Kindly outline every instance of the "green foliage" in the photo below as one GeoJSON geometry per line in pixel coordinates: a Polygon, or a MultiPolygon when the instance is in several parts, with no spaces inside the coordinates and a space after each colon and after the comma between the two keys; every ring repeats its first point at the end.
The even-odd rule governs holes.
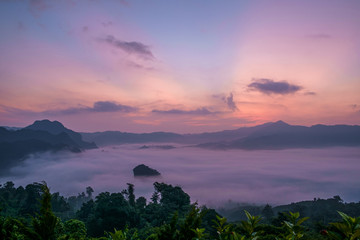
{"type": "Polygon", "coordinates": [[[206,206],[202,206],[201,209],[202,212],[204,212],[202,219],[201,227],[205,229],[206,233],[208,233],[210,237],[210,238],[214,238],[217,236],[217,232],[216,229],[213,228],[214,222],[215,221],[217,220],[218,213],[213,209],[207,208],[206,206]]]}
{"type": "Polygon", "coordinates": [[[178,186],[174,187],[171,185],[167,185],[169,184],[155,182],[154,184],[155,192],[160,194],[160,203],[163,207],[173,211],[178,210],[183,211],[181,210],[186,210],[189,208],[190,202],[190,196],[187,194],[179,187],[178,186]]]}
{"type": "Polygon", "coordinates": [[[130,233],[130,232],[127,226],[124,230],[116,230],[115,228],[113,233],[111,232],[108,233],[109,237],[110,240],[141,240],[138,237],[137,231],[130,233]]]}
{"type": "MultiPolygon", "coordinates": [[[[0,215],[7,216],[28,218],[31,216],[35,216],[39,214],[41,195],[42,197],[42,183],[36,183],[28,184],[25,188],[20,185],[17,189],[12,181],[8,181],[2,187],[0,183],[0,206],[3,210],[0,215]]],[[[66,198],[62,196],[58,193],[53,193],[51,199],[51,204],[55,215],[65,220],[75,217],[75,211],[79,209],[83,203],[89,201],[91,198],[91,196],[86,196],[83,192],[77,196],[73,196],[66,198]]],[[[90,194],[92,189],[87,189],[90,194]]]]}
{"type": "MultiPolygon", "coordinates": [[[[216,239],[221,240],[321,240],[329,239],[338,240],[360,240],[360,217],[351,217],[345,213],[339,212],[337,220],[327,226],[324,221],[316,223],[308,221],[308,217],[300,218],[300,212],[280,212],[277,217],[273,217],[274,211],[270,205],[261,208],[254,206],[240,215],[247,217],[236,224],[228,223],[226,218],[219,216],[215,210],[204,207],[199,208],[196,204],[190,206],[190,197],[179,187],[161,183],[154,183],[156,199],[148,203],[144,197],[135,198],[134,187],[131,183],[120,193],[101,192],[95,199],[91,199],[93,190],[89,186],[86,191],[73,198],[64,198],[58,193],[51,194],[46,183],[35,183],[16,188],[12,182],[8,182],[0,187],[0,213],[0,239],[39,240],[85,240],[89,239],[98,240],[208,240],[216,239]],[[74,216],[78,219],[70,218],[69,212],[73,211],[75,205],[70,204],[71,200],[77,203],[83,202],[81,208],[74,216]],[[254,215],[262,212],[265,218],[254,215]],[[56,217],[57,213],[61,218],[56,217]]],[[[357,203],[344,203],[340,197],[336,196],[330,199],[305,202],[309,205],[290,204],[292,208],[305,213],[311,204],[320,208],[337,206],[346,209],[354,209],[354,213],[358,207],[357,203]]],[[[326,219],[334,219],[327,208],[326,212],[326,219]]]]}
{"type": "Polygon", "coordinates": [[[360,239],[360,217],[354,218],[356,217],[351,217],[344,213],[338,211],[338,213],[341,217],[343,221],[341,222],[331,223],[331,230],[333,230],[329,232],[329,235],[330,239],[339,240],[356,240],[360,239]]]}
{"type": "Polygon", "coordinates": [[[59,192],[55,192],[57,193],[53,193],[51,197],[51,203],[53,211],[57,213],[57,215],[58,215],[65,218],[66,216],[66,215],[70,209],[70,204],[66,201],[65,197],[62,196],[61,197],[59,192]]]}
{"type": "Polygon", "coordinates": [[[176,240],[178,235],[178,231],[177,227],[178,221],[178,212],[175,212],[172,217],[170,223],[162,225],[161,227],[156,228],[156,233],[152,234],[149,239],[158,240],[176,240]]]}
{"type": "Polygon", "coordinates": [[[43,193],[42,197],[41,202],[40,214],[35,218],[34,217],[32,223],[35,233],[36,233],[39,240],[51,240],[55,239],[55,228],[59,220],[53,213],[51,207],[51,196],[50,191],[45,182],[44,182],[42,186],[43,193]]]}
{"type": "Polygon", "coordinates": [[[130,206],[135,207],[135,200],[134,189],[134,185],[129,183],[127,183],[128,187],[128,199],[130,206]]]}
{"type": "Polygon", "coordinates": [[[205,232],[204,234],[205,230],[204,228],[198,229],[200,228],[195,228],[197,229],[190,229],[194,232],[195,236],[191,239],[194,240],[205,240],[207,235],[205,232]]]}
{"type": "Polygon", "coordinates": [[[190,208],[190,199],[189,195],[184,192],[180,187],[176,186],[168,185],[169,184],[154,182],[154,193],[152,199],[153,202],[149,204],[143,209],[141,211],[141,218],[152,226],[154,227],[158,227],[168,220],[168,217],[176,211],[178,211],[179,216],[182,217],[185,215],[190,208]]]}
{"type": "Polygon", "coordinates": [[[40,199],[43,186],[41,183],[32,183],[34,184],[30,184],[25,187],[26,197],[26,204],[24,204],[20,210],[20,212],[22,215],[26,215],[27,214],[33,216],[34,216],[39,213],[38,212],[40,199]]]}
{"type": "Polygon", "coordinates": [[[94,191],[92,187],[91,186],[87,186],[89,187],[86,187],[86,191],[88,198],[92,199],[90,198],[92,198],[92,194],[94,191]]]}
{"type": "Polygon", "coordinates": [[[135,227],[139,221],[138,216],[134,208],[130,206],[128,202],[121,193],[111,193],[106,192],[104,193],[100,193],[96,198],[95,202],[91,202],[81,208],[78,215],[86,217],[82,220],[84,220],[88,228],[89,236],[95,236],[99,237],[103,235],[104,231],[110,232],[114,229],[124,229],[127,224],[131,227],[135,227]]]}
{"type": "Polygon", "coordinates": [[[67,221],[63,224],[62,230],[62,234],[58,234],[61,235],[57,240],[84,240],[86,239],[87,231],[85,224],[81,221],[76,219],[72,219],[67,221]]]}
{"type": "Polygon", "coordinates": [[[261,219],[261,217],[259,216],[252,216],[249,212],[245,211],[246,217],[247,215],[247,220],[245,221],[241,221],[240,226],[240,228],[241,232],[245,235],[246,239],[252,240],[256,240],[260,234],[258,231],[260,230],[259,227],[259,223],[261,219]]]}
{"type": "Polygon", "coordinates": [[[215,226],[214,224],[214,228],[217,230],[217,234],[216,239],[221,240],[244,240],[244,237],[240,237],[240,235],[234,231],[234,226],[231,224],[227,224],[227,219],[224,217],[217,216],[217,220],[214,220],[215,226]]]}
{"type": "Polygon", "coordinates": [[[202,218],[205,213],[200,210],[196,205],[192,205],[190,210],[186,216],[184,220],[179,220],[178,213],[179,212],[175,212],[172,217],[170,222],[158,228],[156,233],[152,235],[150,239],[163,240],[173,240],[204,239],[207,235],[204,233],[206,229],[200,228],[201,224],[202,218]]]}
{"type": "MultiPolygon", "coordinates": [[[[299,212],[302,217],[310,217],[310,219],[304,223],[305,226],[315,230],[319,225],[325,226],[332,222],[337,222],[342,220],[340,216],[336,211],[340,211],[352,216],[360,216],[360,202],[345,203],[338,195],[327,199],[314,198],[314,200],[304,201],[273,207],[271,208],[274,214],[269,220],[267,215],[264,211],[267,206],[263,207],[251,205],[237,205],[230,202],[227,208],[218,210],[229,219],[228,220],[233,222],[237,221],[246,220],[246,215],[242,213],[246,210],[253,215],[260,215],[264,217],[262,223],[271,223],[280,226],[286,217],[284,215],[284,219],[277,219],[279,213],[286,212],[299,212]]],[[[268,214],[272,214],[270,210],[268,214]]],[[[317,229],[319,232],[321,229],[317,229]]]]}
{"type": "Polygon", "coordinates": [[[204,211],[199,211],[201,210],[195,205],[197,204],[191,206],[191,208],[185,219],[182,223],[179,224],[179,235],[178,239],[181,240],[193,239],[198,237],[200,236],[204,238],[205,236],[204,232],[202,229],[198,229],[201,227],[202,219],[205,213],[204,211]]]}
{"type": "Polygon", "coordinates": [[[8,217],[9,218],[0,217],[0,239],[17,240],[25,239],[25,237],[23,233],[23,229],[24,227],[23,223],[16,219],[8,217]]]}
{"type": "Polygon", "coordinates": [[[287,229],[287,233],[284,237],[284,239],[289,240],[296,240],[301,239],[304,235],[304,228],[301,224],[307,220],[308,219],[310,218],[306,217],[299,219],[300,215],[299,212],[294,213],[290,212],[285,214],[287,216],[288,220],[286,221],[284,221],[284,223],[287,229]]]}
{"type": "Polygon", "coordinates": [[[140,211],[142,211],[146,206],[146,201],[147,201],[145,197],[138,197],[140,198],[136,199],[136,204],[135,202],[136,206],[135,207],[140,211]]]}
{"type": "Polygon", "coordinates": [[[269,204],[266,204],[264,208],[261,213],[261,214],[265,219],[268,222],[270,222],[274,216],[274,212],[272,208],[269,204]]]}

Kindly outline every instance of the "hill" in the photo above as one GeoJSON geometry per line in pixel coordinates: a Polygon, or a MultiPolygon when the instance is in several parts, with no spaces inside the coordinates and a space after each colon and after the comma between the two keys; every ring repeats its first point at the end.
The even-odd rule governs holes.
{"type": "Polygon", "coordinates": [[[30,154],[48,151],[58,151],[62,150],[74,152],[79,152],[85,149],[96,148],[96,144],[83,141],[81,135],[66,128],[59,122],[51,122],[47,120],[37,121],[33,124],[25,128],[18,130],[8,130],[0,126],[0,174],[4,174],[8,172],[10,168],[20,164],[30,154]]]}
{"type": "Polygon", "coordinates": [[[158,171],[143,164],[139,164],[141,165],[136,166],[133,170],[134,177],[144,177],[159,176],[161,175],[158,171]]]}
{"type": "Polygon", "coordinates": [[[201,147],[215,149],[244,149],[248,150],[267,149],[277,149],[300,148],[311,148],[334,147],[342,146],[349,147],[353,147],[360,146],[360,126],[338,125],[329,126],[323,125],[315,125],[310,127],[300,126],[293,126],[281,121],[278,121],[253,132],[247,136],[236,140],[224,142],[216,142],[201,144],[197,146],[201,147]]]}
{"type": "Polygon", "coordinates": [[[341,220],[341,218],[337,212],[338,211],[351,215],[360,216],[360,202],[356,203],[352,202],[348,203],[344,202],[339,196],[335,196],[327,199],[314,198],[313,200],[303,201],[271,207],[270,205],[265,205],[237,204],[231,203],[224,207],[217,209],[218,212],[233,222],[241,221],[246,219],[246,215],[244,213],[244,209],[254,215],[262,215],[265,221],[271,222],[275,220],[276,216],[281,217],[280,215],[285,212],[299,212],[302,217],[309,217],[310,219],[307,224],[315,225],[317,224],[324,225],[341,220]]]}
{"type": "Polygon", "coordinates": [[[89,149],[96,148],[97,147],[95,143],[91,142],[86,142],[82,140],[82,138],[81,134],[73,131],[67,128],[65,128],[63,124],[57,121],[41,120],[40,121],[36,121],[32,124],[24,128],[36,131],[45,131],[54,135],[59,135],[57,134],[65,133],[81,148],[85,149],[89,149]]]}
{"type": "Polygon", "coordinates": [[[163,143],[178,143],[196,146],[202,148],[227,150],[225,149],[244,149],[248,150],[267,149],[307,148],[315,148],[345,146],[352,147],[360,146],[360,126],[340,125],[326,126],[328,125],[315,125],[310,127],[290,125],[282,121],[278,121],[255,126],[215,132],[195,134],[179,134],[168,132],[162,132],[144,133],[142,134],[113,131],[90,133],[82,133],[83,138],[88,141],[94,141],[97,145],[102,146],[119,144],[142,143],[152,142],[163,143]]]}

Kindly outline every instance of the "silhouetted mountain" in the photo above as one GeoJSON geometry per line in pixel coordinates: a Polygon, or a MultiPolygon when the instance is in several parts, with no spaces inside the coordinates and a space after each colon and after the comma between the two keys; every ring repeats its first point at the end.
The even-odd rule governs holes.
{"type": "Polygon", "coordinates": [[[7,130],[12,131],[16,131],[22,129],[21,127],[14,127],[4,126],[0,126],[1,127],[6,129],[7,130]]]}
{"type": "Polygon", "coordinates": [[[92,142],[86,142],[82,140],[82,136],[78,133],[64,127],[63,124],[57,121],[42,120],[36,121],[32,124],[24,128],[27,129],[45,131],[55,135],[62,133],[66,133],[80,148],[87,149],[97,148],[96,144],[92,142]]]}
{"type": "Polygon", "coordinates": [[[10,168],[20,163],[25,159],[27,155],[38,152],[50,151],[69,150],[75,152],[81,151],[79,147],[66,133],[62,133],[55,135],[49,133],[44,131],[35,131],[27,129],[23,129],[16,131],[9,131],[4,128],[0,128],[0,172],[1,174],[5,172],[10,168]]]}
{"type": "Polygon", "coordinates": [[[67,134],[63,132],[55,135],[45,131],[36,131],[28,129],[23,129],[16,131],[9,131],[3,128],[0,128],[0,143],[5,142],[11,143],[14,142],[32,140],[36,140],[48,143],[52,145],[62,144],[73,147],[79,148],[80,146],[71,138],[67,134]]]}
{"type": "Polygon", "coordinates": [[[345,203],[339,196],[334,196],[334,197],[326,199],[315,198],[312,200],[296,202],[291,204],[281,205],[273,207],[269,206],[269,210],[274,215],[268,219],[264,214],[264,206],[259,205],[241,204],[233,204],[216,210],[230,221],[240,221],[248,219],[244,213],[244,209],[254,215],[261,215],[265,218],[262,220],[276,222],[276,218],[281,218],[282,213],[295,212],[299,212],[301,217],[309,217],[310,219],[304,224],[318,224],[320,223],[325,225],[331,222],[341,221],[341,218],[336,211],[340,211],[345,213],[351,215],[359,216],[360,212],[360,202],[355,203],[353,202],[349,203],[345,203]]]}
{"type": "Polygon", "coordinates": [[[90,141],[94,142],[98,145],[101,146],[121,144],[137,143],[156,142],[180,142],[183,137],[183,135],[172,133],[163,132],[145,133],[142,134],[113,131],[108,131],[104,132],[86,133],[81,133],[85,141],[90,141]]]}
{"type": "Polygon", "coordinates": [[[89,133],[81,133],[84,140],[89,141],[94,141],[97,145],[102,146],[120,144],[141,143],[156,142],[171,143],[194,144],[204,143],[208,142],[217,141],[226,141],[239,139],[239,138],[248,136],[250,134],[258,130],[267,126],[269,124],[264,124],[253,127],[245,127],[233,130],[227,130],[216,132],[205,133],[197,134],[179,134],[167,132],[159,132],[136,134],[138,133],[129,133],[116,131],[112,131],[89,133]]]}
{"type": "Polygon", "coordinates": [[[116,144],[136,143],[159,142],[190,144],[194,144],[198,147],[213,149],[275,149],[298,148],[311,148],[341,146],[360,146],[360,126],[338,125],[333,126],[319,125],[315,125],[311,127],[299,126],[290,125],[282,121],[271,123],[267,123],[252,127],[245,127],[233,130],[227,130],[218,132],[195,134],[180,134],[160,132],[141,134],[117,132],[82,133],[85,140],[92,141],[101,146],[116,144]]]}
{"type": "Polygon", "coordinates": [[[75,148],[67,149],[70,147],[64,144],[58,144],[54,145],[37,139],[31,139],[29,140],[25,140],[10,142],[0,142],[0,154],[1,158],[0,165],[0,175],[6,173],[10,168],[15,166],[23,161],[27,155],[38,152],[53,151],[65,150],[66,149],[76,152],[81,150],[75,148]]]}
{"type": "Polygon", "coordinates": [[[155,149],[170,150],[176,148],[175,146],[171,145],[144,145],[139,148],[140,149],[155,149]]]}
{"type": "Polygon", "coordinates": [[[134,176],[137,177],[145,177],[158,176],[161,174],[156,170],[151,168],[143,164],[141,164],[137,166],[133,169],[134,176]]]}
{"type": "Polygon", "coordinates": [[[54,151],[65,150],[75,152],[80,152],[82,149],[93,148],[97,146],[93,143],[89,143],[82,141],[81,135],[66,128],[59,122],[51,122],[47,120],[37,121],[33,124],[25,128],[15,131],[10,130],[0,127],[0,175],[7,171],[12,167],[20,163],[30,154],[47,151],[54,151]]]}
{"type": "Polygon", "coordinates": [[[197,145],[201,147],[216,149],[246,149],[250,150],[254,149],[276,149],[299,148],[316,148],[323,147],[346,146],[352,147],[355,146],[360,146],[360,126],[336,125],[332,126],[320,125],[315,125],[310,127],[300,126],[293,126],[280,121],[264,127],[243,138],[233,141],[208,143],[197,145]]]}
{"type": "Polygon", "coordinates": [[[227,130],[216,132],[205,133],[195,134],[187,134],[183,135],[184,139],[183,143],[192,144],[204,143],[209,142],[230,141],[239,139],[247,136],[266,127],[272,123],[266,123],[264,124],[251,127],[244,127],[233,130],[227,130]]]}

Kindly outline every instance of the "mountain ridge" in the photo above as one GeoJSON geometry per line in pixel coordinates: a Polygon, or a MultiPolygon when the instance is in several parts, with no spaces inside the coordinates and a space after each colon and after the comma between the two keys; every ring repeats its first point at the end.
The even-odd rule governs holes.
{"type": "Polygon", "coordinates": [[[360,146],[360,126],[356,125],[346,125],[342,124],[334,125],[329,125],[317,124],[309,127],[298,125],[291,125],[283,121],[279,120],[280,121],[267,123],[250,127],[244,127],[232,130],[225,130],[217,132],[208,132],[196,134],[180,134],[168,132],[138,133],[131,133],[116,131],[111,131],[91,133],[81,133],[85,140],[94,142],[100,146],[114,145],[119,144],[142,143],[151,142],[176,143],[192,145],[196,147],[219,150],[234,149],[256,150],[265,149],[309,148],[344,146],[360,146]]]}
{"type": "Polygon", "coordinates": [[[89,149],[95,148],[97,147],[95,143],[91,143],[83,141],[82,138],[81,134],[78,133],[67,128],[61,123],[58,121],[52,121],[45,119],[43,120],[38,120],[36,121],[32,124],[24,128],[24,129],[28,129],[38,131],[45,131],[55,135],[63,133],[66,133],[80,148],[89,149]]]}
{"type": "Polygon", "coordinates": [[[3,127],[0,127],[0,175],[6,173],[13,167],[21,163],[31,154],[40,152],[53,151],[51,152],[63,151],[80,152],[86,149],[96,148],[95,143],[89,143],[82,140],[82,136],[78,133],[66,128],[59,122],[52,122],[48,120],[44,120],[40,121],[35,121],[33,124],[18,130],[9,130],[3,127]]]}
{"type": "Polygon", "coordinates": [[[332,125],[316,124],[311,126],[291,125],[283,121],[270,122],[250,127],[243,127],[231,130],[226,130],[214,132],[208,132],[192,134],[181,134],[170,132],[134,133],[115,131],[111,131],[88,133],[78,133],[66,128],[63,124],[57,121],[39,120],[20,130],[10,131],[16,134],[20,131],[28,130],[49,132],[51,134],[58,134],[63,133],[67,134],[74,143],[69,145],[76,145],[80,148],[87,149],[95,148],[96,145],[103,146],[123,144],[142,143],[176,143],[189,145],[197,147],[217,150],[236,149],[256,150],[265,149],[307,148],[311,148],[341,146],[360,146],[360,125],[346,125],[342,124],[332,125]]]}

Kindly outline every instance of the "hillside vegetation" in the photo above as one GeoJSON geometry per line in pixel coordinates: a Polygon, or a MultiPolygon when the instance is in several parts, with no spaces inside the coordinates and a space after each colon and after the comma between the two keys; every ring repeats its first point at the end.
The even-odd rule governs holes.
{"type": "Polygon", "coordinates": [[[231,222],[214,210],[190,202],[190,196],[179,187],[157,182],[154,183],[154,192],[149,203],[144,197],[135,197],[134,192],[134,185],[130,184],[120,193],[101,192],[94,199],[92,187],[87,187],[85,193],[66,198],[57,193],[51,193],[45,182],[29,184],[25,188],[21,186],[16,188],[12,182],[8,182],[0,187],[0,239],[55,239],[59,240],[68,239],[119,239],[138,240],[142,239],[155,240],[197,240],[204,239],[232,240],[309,239],[342,239],[355,240],[360,238],[360,217],[351,217],[359,215],[360,203],[344,203],[339,196],[326,200],[318,199],[312,201],[295,203],[273,208],[269,205],[250,208],[241,212],[243,220],[231,222]]]}

